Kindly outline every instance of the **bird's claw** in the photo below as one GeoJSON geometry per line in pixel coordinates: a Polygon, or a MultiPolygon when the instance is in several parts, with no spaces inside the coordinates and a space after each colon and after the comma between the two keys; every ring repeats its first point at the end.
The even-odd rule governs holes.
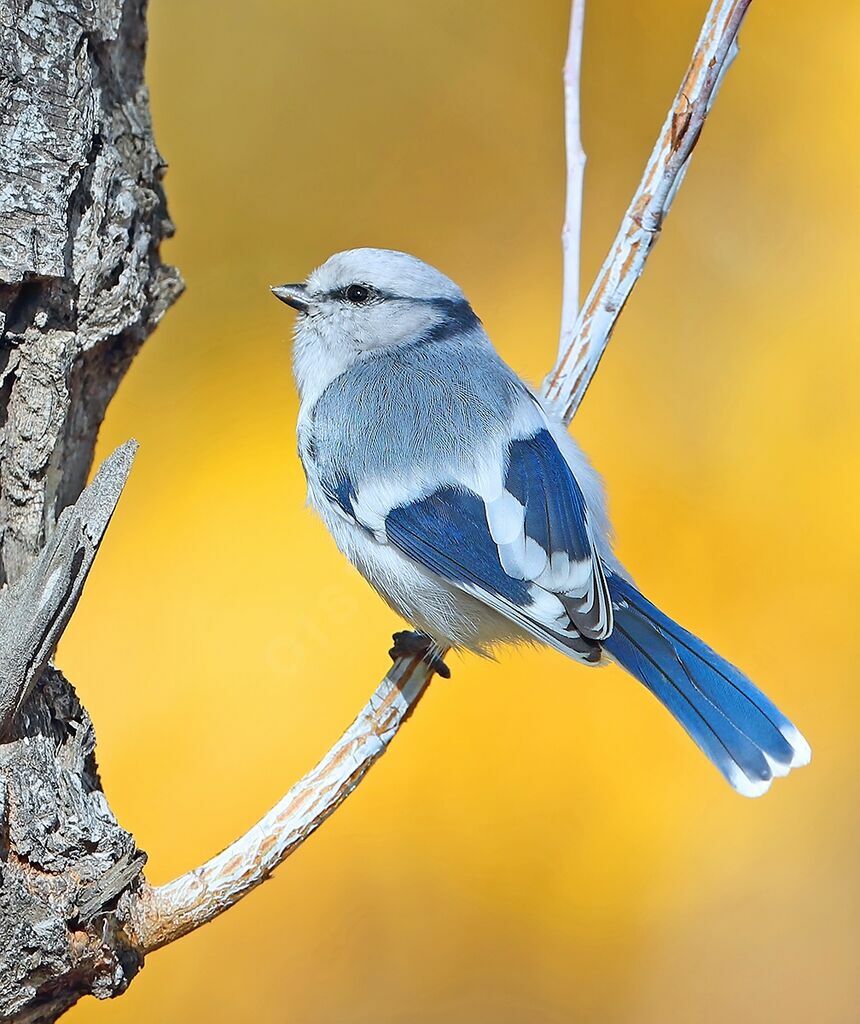
{"type": "Polygon", "coordinates": [[[393,634],[394,646],[390,649],[389,654],[394,661],[402,657],[420,657],[436,674],[448,680],[451,676],[451,672],[432,637],[425,633],[416,631],[402,631],[393,634]]]}

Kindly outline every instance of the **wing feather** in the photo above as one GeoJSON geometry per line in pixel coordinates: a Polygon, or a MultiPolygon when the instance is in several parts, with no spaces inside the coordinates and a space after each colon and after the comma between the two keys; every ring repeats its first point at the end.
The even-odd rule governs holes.
{"type": "Polygon", "coordinates": [[[342,513],[366,529],[379,542],[392,544],[413,560],[489,604],[544,641],[588,657],[612,631],[612,607],[583,492],[551,432],[543,410],[529,393],[524,391],[506,439],[486,437],[474,452],[434,473],[425,466],[417,476],[406,458],[402,479],[391,473],[356,481],[342,467],[318,480],[329,501],[342,513]]]}

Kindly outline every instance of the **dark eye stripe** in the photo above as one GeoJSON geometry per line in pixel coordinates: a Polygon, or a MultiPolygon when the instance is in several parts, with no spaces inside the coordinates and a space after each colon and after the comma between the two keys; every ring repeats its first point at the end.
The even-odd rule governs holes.
{"type": "MultiPolygon", "coordinates": [[[[421,304],[430,306],[445,314],[448,319],[464,329],[469,329],[481,323],[466,299],[452,299],[445,297],[420,297],[390,292],[367,285],[359,285],[369,293],[365,302],[376,300],[396,301],[421,304]]],[[[351,301],[348,294],[350,289],[357,286],[355,284],[336,289],[327,293],[327,298],[343,301],[351,301]]]]}
{"type": "Polygon", "coordinates": [[[363,304],[373,299],[382,297],[378,291],[367,285],[355,283],[333,290],[328,293],[328,297],[335,300],[348,302],[356,304],[363,304]],[[355,293],[360,290],[362,294],[359,298],[355,293]]]}

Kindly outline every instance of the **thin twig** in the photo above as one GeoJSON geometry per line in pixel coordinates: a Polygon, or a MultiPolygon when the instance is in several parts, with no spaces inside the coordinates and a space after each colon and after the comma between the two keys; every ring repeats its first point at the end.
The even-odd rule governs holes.
{"type": "Polygon", "coordinates": [[[585,8],[585,0],[572,0],[567,54],[563,72],[564,93],[566,165],[567,169],[565,218],[562,234],[563,270],[562,310],[559,349],[559,360],[572,343],[579,307],[583,190],[586,157],[581,140],[581,106],[580,99],[581,61],[585,8]]]}
{"type": "Polygon", "coordinates": [[[571,421],[592,379],[622,309],[641,273],[679,186],[725,71],[737,53],[737,34],[752,0],[713,0],[688,69],[666,119],[639,186],[624,217],[616,239],[577,318],[571,342],[562,349],[556,365],[544,383],[544,394],[566,423],[571,421]]]}
{"type": "Polygon", "coordinates": [[[161,887],[144,889],[138,909],[135,939],[144,953],[160,948],[215,918],[260,884],[335,811],[383,754],[424,693],[433,673],[420,658],[398,659],[349,729],[312,771],[297,783],[267,815],[228,848],[198,868],[161,887]]]}
{"type": "MultiPolygon", "coordinates": [[[[158,949],[213,919],[266,879],[348,796],[382,754],[426,691],[433,672],[416,658],[397,660],[354,723],[316,768],[295,785],[260,822],[220,854],[198,868],[161,887],[145,887],[140,896],[134,935],[143,953],[158,949]]],[[[587,387],[621,309],[641,270],[680,181],[712,100],[734,51],[736,34],[751,0],[720,0],[712,5],[687,73],[617,239],[575,324],[572,341],[562,349],[556,367],[545,384],[547,394],[569,422],[587,387]]],[[[576,309],[579,249],[579,216],[582,162],[579,129],[578,68],[582,26],[582,4],[573,0],[570,45],[565,81],[568,157],[579,169],[569,167],[565,251],[565,301],[576,309]]]]}

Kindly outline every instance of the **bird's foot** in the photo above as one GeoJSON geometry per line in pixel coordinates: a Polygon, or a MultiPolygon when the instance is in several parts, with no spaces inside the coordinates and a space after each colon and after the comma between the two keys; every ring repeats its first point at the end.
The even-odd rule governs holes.
{"type": "Polygon", "coordinates": [[[446,679],[451,678],[451,672],[444,660],[439,648],[433,638],[426,633],[415,631],[403,631],[393,634],[394,646],[390,649],[389,654],[393,660],[403,657],[420,657],[437,674],[446,679]]]}

